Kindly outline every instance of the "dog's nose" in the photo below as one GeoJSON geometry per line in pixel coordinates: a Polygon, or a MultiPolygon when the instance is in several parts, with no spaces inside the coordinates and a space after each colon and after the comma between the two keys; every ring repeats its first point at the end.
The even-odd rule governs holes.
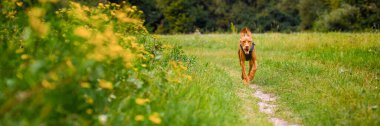
{"type": "Polygon", "coordinates": [[[249,48],[249,46],[244,46],[247,48],[249,48]]]}

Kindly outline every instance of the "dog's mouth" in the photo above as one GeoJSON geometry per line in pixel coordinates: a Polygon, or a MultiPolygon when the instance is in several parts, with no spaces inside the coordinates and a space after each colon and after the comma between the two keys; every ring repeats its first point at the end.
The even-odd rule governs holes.
{"type": "Polygon", "coordinates": [[[245,54],[249,54],[249,49],[248,48],[244,48],[243,50],[245,54]]]}

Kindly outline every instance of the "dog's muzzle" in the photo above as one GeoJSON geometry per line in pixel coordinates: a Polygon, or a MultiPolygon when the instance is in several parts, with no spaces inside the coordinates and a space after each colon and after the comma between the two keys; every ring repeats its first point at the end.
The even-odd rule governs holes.
{"type": "Polygon", "coordinates": [[[249,53],[249,46],[245,46],[243,49],[244,53],[248,55],[249,53]]]}

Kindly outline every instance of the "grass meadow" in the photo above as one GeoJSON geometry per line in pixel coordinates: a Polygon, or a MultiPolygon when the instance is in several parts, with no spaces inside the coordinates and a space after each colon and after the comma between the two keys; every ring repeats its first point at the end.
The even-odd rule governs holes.
{"type": "MultiPolygon", "coordinates": [[[[380,48],[379,33],[293,33],[289,34],[273,33],[266,33],[264,34],[254,34],[253,39],[256,45],[256,53],[258,57],[258,71],[255,78],[252,83],[259,85],[267,92],[274,94],[278,97],[277,103],[279,107],[277,111],[277,116],[305,125],[380,125],[380,113],[380,48]]],[[[250,121],[243,121],[247,124],[256,123],[262,125],[271,124],[265,121],[266,116],[259,113],[254,98],[248,103],[247,98],[250,98],[252,91],[243,86],[240,76],[240,68],[237,55],[239,34],[207,34],[203,35],[164,35],[160,36],[161,40],[166,43],[182,47],[186,55],[194,56],[197,62],[201,69],[208,72],[201,74],[195,74],[193,78],[211,82],[202,86],[211,88],[228,87],[225,91],[229,93],[234,92],[231,96],[240,98],[242,100],[230,101],[225,101],[224,105],[234,104],[236,109],[240,109],[248,115],[254,116],[247,119],[250,121]],[[221,76],[225,81],[214,83],[213,78],[219,78],[221,76]],[[249,114],[250,109],[254,114],[249,114]],[[247,103],[249,107],[244,107],[247,103]]],[[[218,94],[200,92],[205,96],[218,94]]],[[[244,115],[242,111],[239,116],[244,115]]]]}
{"type": "MultiPolygon", "coordinates": [[[[258,99],[252,95],[255,90],[243,85],[237,56],[239,34],[220,34],[154,35],[149,33],[142,20],[143,12],[136,7],[124,2],[119,4],[107,2],[88,5],[83,2],[48,0],[39,0],[38,2],[13,0],[0,1],[0,55],[0,126],[39,125],[75,125],[86,126],[110,125],[114,126],[135,125],[214,126],[273,125],[268,119],[268,115],[259,112],[258,99]]],[[[293,33],[289,34],[273,33],[253,34],[256,45],[256,53],[258,57],[258,71],[252,83],[259,85],[264,91],[277,96],[277,116],[298,124],[307,125],[380,125],[380,33],[293,33]]]]}

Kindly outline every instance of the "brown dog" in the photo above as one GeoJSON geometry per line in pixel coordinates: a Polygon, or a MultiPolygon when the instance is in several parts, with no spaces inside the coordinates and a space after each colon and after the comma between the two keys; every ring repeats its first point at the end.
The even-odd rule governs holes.
{"type": "Polygon", "coordinates": [[[244,82],[244,84],[248,85],[250,81],[254,78],[257,68],[257,60],[256,58],[254,46],[255,46],[254,42],[252,40],[252,35],[250,31],[247,27],[246,27],[242,29],[240,33],[240,45],[238,53],[239,57],[239,61],[242,69],[242,79],[244,82]],[[248,75],[247,77],[245,66],[245,61],[249,61],[249,70],[248,75]]]}

